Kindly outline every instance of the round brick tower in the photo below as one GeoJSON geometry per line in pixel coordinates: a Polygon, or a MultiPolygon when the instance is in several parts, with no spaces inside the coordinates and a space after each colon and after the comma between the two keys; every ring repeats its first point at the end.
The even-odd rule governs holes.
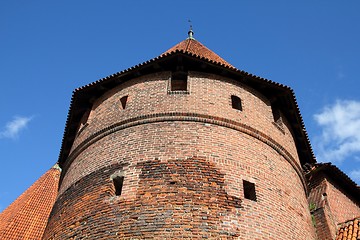
{"type": "Polygon", "coordinates": [[[158,57],[78,89],[74,93],[66,125],[59,163],[62,168],[59,193],[48,223],[43,239],[195,239],[199,238],[220,239],[316,239],[308,207],[306,185],[302,168],[303,164],[315,162],[294,95],[290,88],[236,69],[192,37],[191,31],[189,37],[158,57]]]}

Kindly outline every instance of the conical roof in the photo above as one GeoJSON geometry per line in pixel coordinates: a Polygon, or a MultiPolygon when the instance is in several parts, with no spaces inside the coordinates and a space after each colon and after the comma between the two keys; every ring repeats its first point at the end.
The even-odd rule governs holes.
{"type": "Polygon", "coordinates": [[[47,223],[49,216],[57,195],[60,174],[60,170],[56,165],[43,175],[31,186],[0,214],[0,239],[41,239],[47,223]]]}
{"type": "Polygon", "coordinates": [[[233,66],[223,59],[218,55],[206,47],[198,41],[191,37],[188,37],[188,38],[172,47],[163,54],[164,55],[172,53],[178,51],[190,54],[190,55],[194,55],[198,57],[206,59],[212,62],[220,63],[224,66],[234,68],[233,66]]]}

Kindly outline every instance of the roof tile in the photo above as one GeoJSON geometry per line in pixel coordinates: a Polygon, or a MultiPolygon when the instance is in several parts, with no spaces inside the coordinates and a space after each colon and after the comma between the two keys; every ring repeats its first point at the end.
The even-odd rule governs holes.
{"type": "Polygon", "coordinates": [[[336,239],[337,240],[346,240],[350,239],[351,240],[355,240],[360,239],[360,217],[355,219],[354,219],[343,224],[341,226],[338,231],[338,233],[336,239]]]}
{"type": "Polygon", "coordinates": [[[47,223],[49,216],[57,195],[60,172],[60,168],[53,167],[43,175],[0,214],[0,239],[41,239],[47,223]]]}
{"type": "Polygon", "coordinates": [[[192,38],[188,38],[174,46],[161,55],[161,56],[172,53],[178,51],[188,53],[192,55],[199,56],[197,57],[208,59],[206,60],[212,61],[216,63],[220,63],[220,64],[231,68],[235,68],[234,67],[212,51],[196,40],[192,38]]]}

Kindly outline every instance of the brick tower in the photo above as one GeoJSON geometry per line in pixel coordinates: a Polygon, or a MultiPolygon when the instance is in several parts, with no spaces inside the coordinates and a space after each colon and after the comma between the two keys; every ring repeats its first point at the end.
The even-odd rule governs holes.
{"type": "Polygon", "coordinates": [[[238,70],[193,38],[193,34],[190,30],[189,37],[158,57],[75,90],[68,115],[59,161],[62,170],[58,196],[48,222],[43,239],[193,239],[201,238],[218,239],[315,239],[307,198],[307,188],[302,166],[315,161],[295,98],[292,90],[286,86],[238,70]]]}

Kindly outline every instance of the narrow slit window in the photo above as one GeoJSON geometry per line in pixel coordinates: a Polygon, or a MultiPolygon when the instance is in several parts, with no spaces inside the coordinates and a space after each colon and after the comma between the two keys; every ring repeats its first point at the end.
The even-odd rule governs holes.
{"type": "Polygon", "coordinates": [[[113,181],[114,186],[115,190],[115,194],[116,196],[120,196],[122,192],[123,183],[124,179],[124,176],[117,176],[112,179],[113,181]]]}
{"type": "Polygon", "coordinates": [[[244,195],[245,199],[248,199],[253,201],[257,201],[255,188],[255,184],[247,181],[245,180],[243,180],[243,185],[244,195]]]}
{"type": "Polygon", "coordinates": [[[122,109],[125,109],[126,107],[128,96],[125,96],[120,99],[120,100],[122,107],[122,109]]]}
{"type": "Polygon", "coordinates": [[[274,122],[281,125],[282,121],[280,111],[277,107],[272,106],[272,111],[274,122]]]}
{"type": "Polygon", "coordinates": [[[84,114],[81,120],[81,125],[85,125],[87,123],[90,113],[91,110],[87,110],[84,114]]]}
{"type": "Polygon", "coordinates": [[[89,111],[86,111],[81,119],[79,128],[78,129],[77,135],[81,135],[79,134],[89,125],[88,121],[90,113],[91,110],[87,110],[89,111]]]}
{"type": "Polygon", "coordinates": [[[242,106],[241,99],[238,97],[234,95],[232,95],[231,98],[232,104],[232,108],[242,111],[242,106]]]}
{"type": "Polygon", "coordinates": [[[171,81],[171,91],[187,91],[187,79],[188,75],[187,72],[182,72],[178,71],[180,72],[172,72],[171,81]]]}

